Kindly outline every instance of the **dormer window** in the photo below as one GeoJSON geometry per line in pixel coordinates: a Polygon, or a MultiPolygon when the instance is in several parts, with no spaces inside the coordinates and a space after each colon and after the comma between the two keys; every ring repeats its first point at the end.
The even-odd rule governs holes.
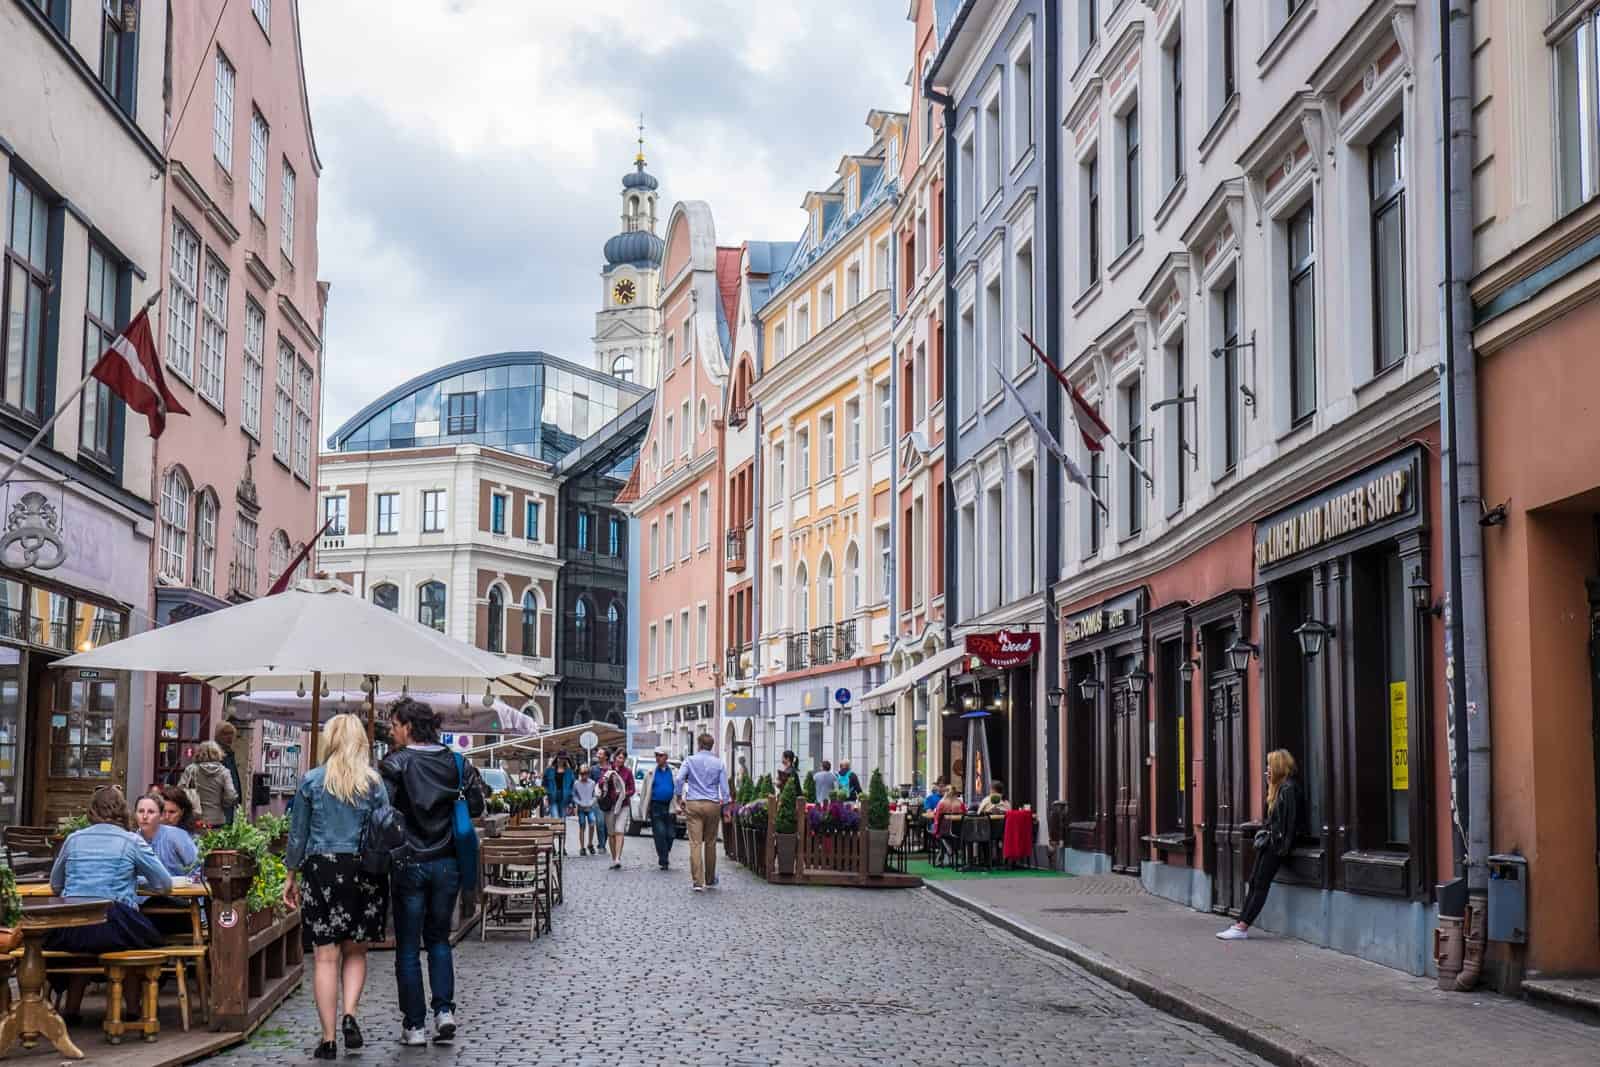
{"type": "Polygon", "coordinates": [[[858,201],[858,176],[853,172],[847,176],[846,185],[845,210],[847,215],[855,211],[858,201]]]}

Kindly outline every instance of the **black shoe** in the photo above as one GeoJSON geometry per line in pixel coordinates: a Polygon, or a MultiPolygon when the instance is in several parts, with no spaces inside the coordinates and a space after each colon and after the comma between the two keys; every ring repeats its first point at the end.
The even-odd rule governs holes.
{"type": "Polygon", "coordinates": [[[336,1041],[325,1041],[319,1043],[314,1053],[314,1059],[321,1060],[336,1060],[338,1057],[338,1047],[336,1041]]]}
{"type": "Polygon", "coordinates": [[[342,1034],[346,1050],[354,1050],[362,1048],[364,1044],[364,1039],[357,1021],[353,1015],[348,1014],[343,1017],[342,1024],[342,1034]]]}

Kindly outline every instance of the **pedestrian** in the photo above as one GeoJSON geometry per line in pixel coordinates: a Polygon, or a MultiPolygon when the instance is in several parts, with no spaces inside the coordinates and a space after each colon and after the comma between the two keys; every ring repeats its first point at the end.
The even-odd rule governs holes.
{"type": "Polygon", "coordinates": [[[1302,788],[1294,758],[1287,749],[1278,749],[1269,753],[1267,760],[1267,822],[1255,835],[1256,857],[1249,882],[1247,897],[1238,921],[1215,935],[1220,940],[1247,940],[1249,927],[1254,924],[1264,904],[1272,882],[1283,860],[1293,848],[1302,808],[1302,788]]]}
{"type": "Polygon", "coordinates": [[[388,802],[388,791],[372,763],[364,724],[355,714],[339,714],[329,719],[322,732],[322,764],[303,775],[297,790],[284,859],[288,877],[282,894],[288,907],[301,909],[301,945],[314,956],[313,993],[322,1034],[314,1059],[338,1059],[335,1025],[336,1009],[343,1008],[339,1026],[347,1053],[362,1048],[365,1040],[355,1016],[366,979],[368,943],[383,941],[389,893],[387,876],[369,873],[361,862],[363,830],[372,811],[388,802]]]}
{"type": "Polygon", "coordinates": [[[836,779],[836,788],[845,791],[849,802],[855,802],[864,792],[859,777],[851,769],[851,763],[849,759],[843,759],[839,765],[839,769],[836,779]]]}
{"type": "Polygon", "coordinates": [[[562,751],[544,772],[542,783],[545,791],[548,818],[564,818],[570,800],[573,777],[566,755],[562,751]]]}
{"type": "Polygon", "coordinates": [[[213,738],[222,749],[224,754],[222,762],[231,777],[235,796],[234,804],[224,806],[224,821],[231,824],[235,809],[245,803],[237,760],[233,749],[238,731],[232,722],[225,720],[216,727],[213,738]]]}
{"type": "Polygon", "coordinates": [[[716,848],[722,805],[730,802],[731,797],[725,764],[713,754],[714,740],[709,733],[702,733],[697,740],[698,751],[687,759],[680,769],[676,791],[685,811],[690,852],[692,891],[699,892],[716,886],[716,848]]]}
{"type": "Polygon", "coordinates": [[[646,814],[649,819],[660,870],[668,870],[670,854],[675,838],[674,800],[675,784],[672,772],[668,764],[669,750],[662,745],[654,748],[655,763],[646,773],[643,784],[646,814]]]}
{"type": "Polygon", "coordinates": [[[633,791],[632,775],[625,766],[624,754],[619,750],[610,766],[603,770],[598,795],[597,804],[603,812],[608,848],[612,861],[610,869],[620,869],[624,837],[629,826],[629,798],[633,791]]]}
{"type": "Polygon", "coordinates": [[[782,753],[780,767],[778,771],[775,786],[777,791],[781,792],[788,779],[798,772],[798,758],[792,750],[786,750],[782,753]]]}
{"type": "Polygon", "coordinates": [[[192,837],[177,826],[168,824],[163,819],[164,800],[160,795],[151,794],[140,797],[135,804],[135,817],[138,833],[153,850],[169,874],[177,876],[189,876],[197,869],[198,863],[196,846],[192,837]]]}
{"type": "Polygon", "coordinates": [[[591,764],[583,764],[574,783],[573,797],[576,810],[580,842],[580,855],[596,853],[599,840],[603,835],[601,815],[596,805],[597,782],[593,776],[593,770],[591,764]]]}
{"type": "Polygon", "coordinates": [[[464,795],[469,815],[477,818],[484,811],[486,790],[476,767],[438,743],[440,718],[428,704],[402,697],[389,712],[395,747],[378,767],[393,806],[400,812],[405,827],[408,860],[395,865],[391,873],[395,927],[395,971],[402,1016],[402,1045],[427,1045],[427,1008],[434,1013],[434,1042],[449,1043],[456,1035],[453,961],[450,937],[456,898],[464,883],[471,886],[476,870],[464,870],[454,830],[456,800],[464,795]],[[431,1004],[425,1001],[420,956],[426,946],[431,1004]]]}
{"type": "Polygon", "coordinates": [[[813,775],[814,796],[807,799],[816,804],[826,804],[835,788],[837,779],[831,768],[831,762],[827,760],[822,760],[821,769],[813,775]]]}
{"type": "Polygon", "coordinates": [[[200,822],[212,827],[228,825],[228,816],[238,802],[238,793],[233,780],[224,763],[225,754],[221,746],[215,740],[202,743],[196,750],[195,759],[184,771],[178,786],[187,791],[192,805],[197,811],[200,822]]]}

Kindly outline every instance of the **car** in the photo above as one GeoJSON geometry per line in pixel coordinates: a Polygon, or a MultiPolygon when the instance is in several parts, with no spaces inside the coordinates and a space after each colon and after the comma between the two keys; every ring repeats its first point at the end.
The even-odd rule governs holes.
{"type": "Polygon", "coordinates": [[[502,792],[510,787],[510,778],[508,772],[502,768],[492,767],[479,767],[478,771],[480,776],[492,795],[502,792]]]}
{"type": "MultiPolygon", "coordinates": [[[[655,765],[654,754],[645,756],[629,756],[628,765],[636,780],[636,792],[630,803],[630,832],[641,837],[651,831],[648,813],[648,802],[643,793],[645,775],[655,765]]],[[[687,826],[682,812],[674,812],[675,837],[682,839],[687,838],[687,826]]],[[[669,758],[667,765],[675,778],[681,765],[681,761],[669,758]]]]}

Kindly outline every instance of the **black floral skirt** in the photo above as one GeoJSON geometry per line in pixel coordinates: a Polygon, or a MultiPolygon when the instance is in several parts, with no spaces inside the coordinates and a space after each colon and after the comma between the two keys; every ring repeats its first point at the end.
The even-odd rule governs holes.
{"type": "Polygon", "coordinates": [[[387,877],[370,874],[361,869],[358,856],[353,854],[313,854],[306,857],[300,871],[301,881],[302,942],[305,948],[343,942],[377,942],[384,940],[389,901],[387,877]]]}

